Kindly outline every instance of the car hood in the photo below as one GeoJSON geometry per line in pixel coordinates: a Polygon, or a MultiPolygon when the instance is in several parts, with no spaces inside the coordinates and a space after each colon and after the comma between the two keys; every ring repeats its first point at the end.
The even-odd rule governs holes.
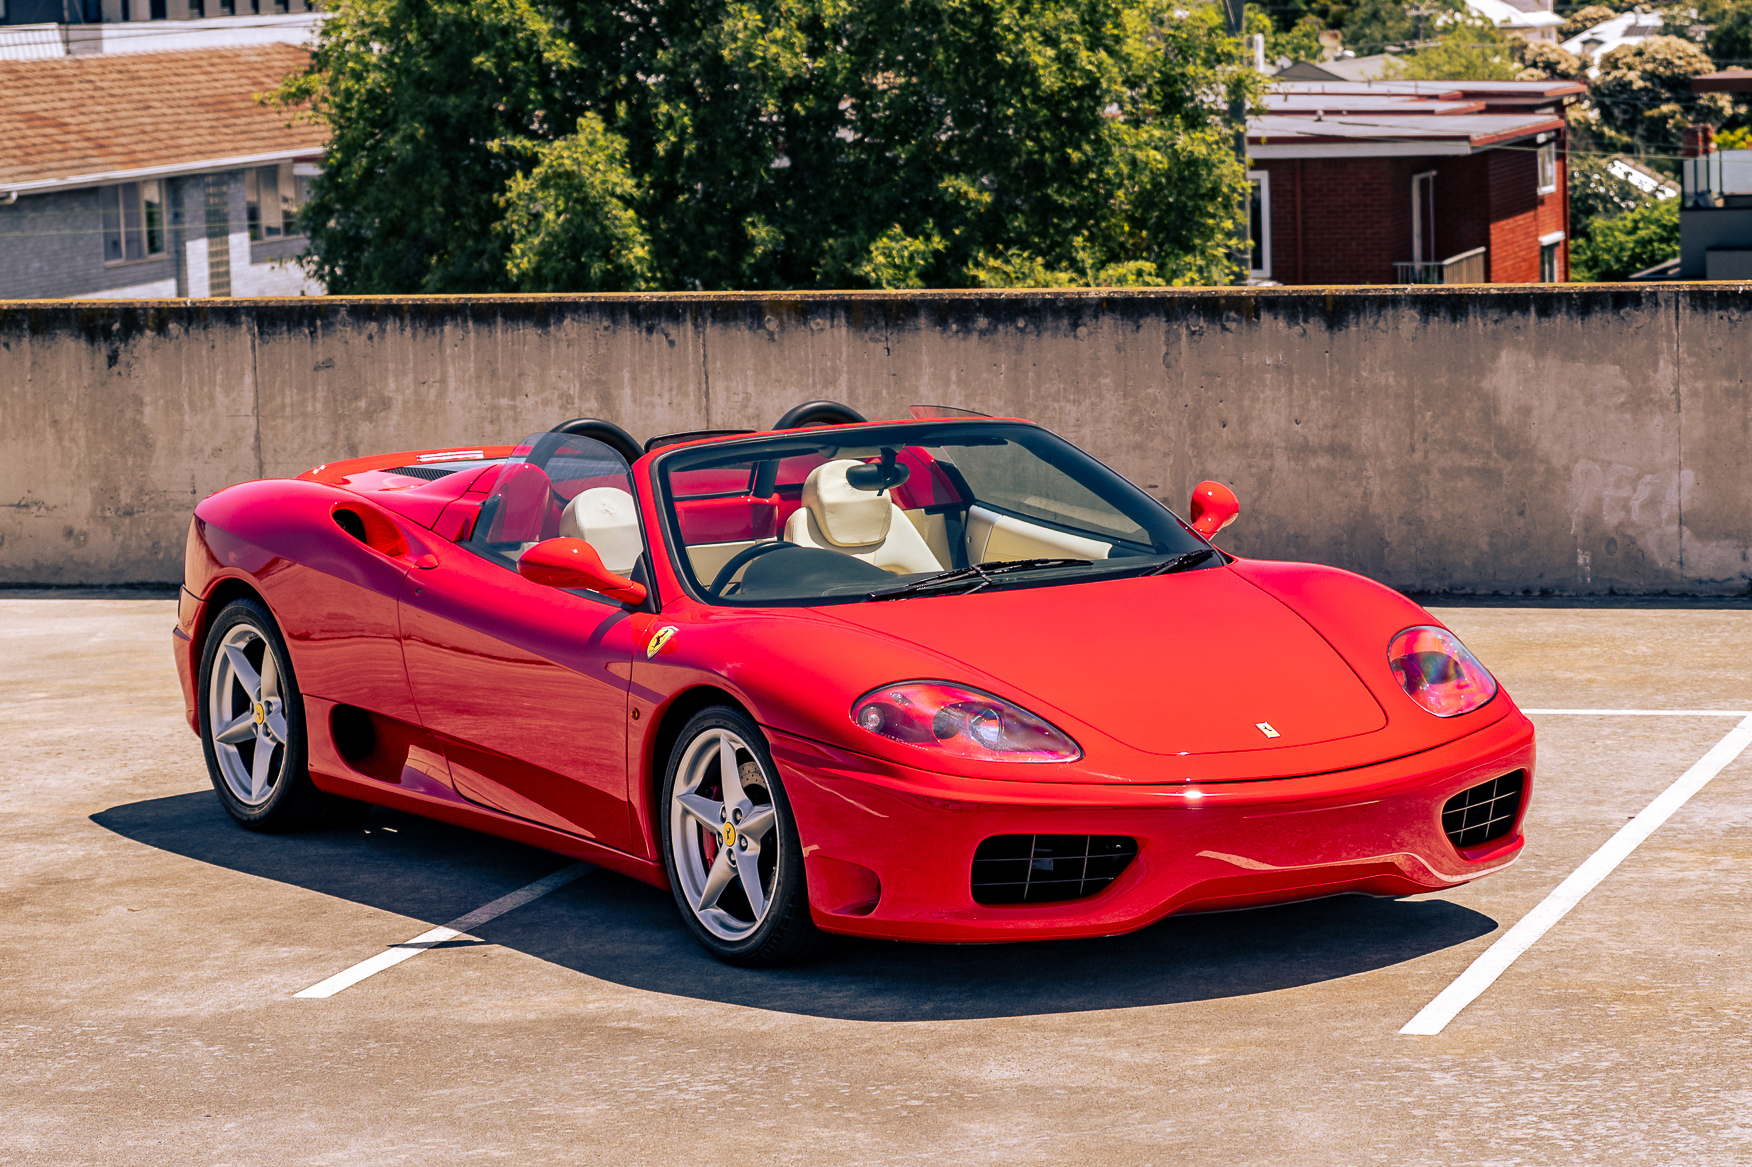
{"type": "Polygon", "coordinates": [[[1340,655],[1294,610],[1227,569],[1215,568],[1167,576],[897,600],[816,610],[872,632],[907,641],[968,666],[968,675],[937,678],[973,684],[976,673],[1002,682],[1004,695],[1053,720],[1069,717],[1143,753],[1174,756],[1282,750],[1375,733],[1388,725],[1384,710],[1340,655]]]}

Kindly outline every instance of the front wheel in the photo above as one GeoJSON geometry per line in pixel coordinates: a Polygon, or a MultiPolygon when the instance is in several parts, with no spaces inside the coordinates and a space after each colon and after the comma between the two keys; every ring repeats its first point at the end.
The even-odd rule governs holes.
{"type": "Polygon", "coordinates": [[[256,831],[273,831],[328,824],[359,816],[368,806],[319,791],[308,776],[303,703],[284,640],[266,607],[254,599],[238,599],[226,605],[216,617],[205,643],[199,677],[201,737],[211,780],[225,810],[242,825],[256,831]]]}
{"type": "Polygon", "coordinates": [[[663,789],[663,850],[668,874],[682,918],[701,945],[722,961],[748,967],[768,967],[794,962],[817,952],[824,939],[810,919],[798,834],[785,793],[759,729],[741,711],[715,706],[694,716],[684,728],[667,767],[663,789]]]}

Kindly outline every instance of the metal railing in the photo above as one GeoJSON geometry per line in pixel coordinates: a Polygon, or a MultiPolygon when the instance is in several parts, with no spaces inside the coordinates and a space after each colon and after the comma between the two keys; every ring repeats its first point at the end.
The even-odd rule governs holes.
{"type": "Polygon", "coordinates": [[[1440,261],[1420,262],[1410,261],[1394,263],[1396,284],[1481,284],[1486,282],[1486,267],[1487,247],[1481,246],[1440,261]]]}

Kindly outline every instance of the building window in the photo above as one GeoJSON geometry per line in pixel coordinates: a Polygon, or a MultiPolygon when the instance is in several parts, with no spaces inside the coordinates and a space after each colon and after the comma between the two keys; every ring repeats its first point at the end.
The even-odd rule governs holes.
{"type": "Polygon", "coordinates": [[[1536,155],[1538,182],[1537,194],[1544,195],[1555,193],[1557,188],[1557,147],[1555,142],[1549,142],[1538,146],[1536,155]]]}
{"type": "Polygon", "coordinates": [[[1540,282],[1552,283],[1564,281],[1565,275],[1562,269],[1561,250],[1565,235],[1560,231],[1544,235],[1539,238],[1540,250],[1540,282]]]}
{"type": "Polygon", "coordinates": [[[167,0],[149,0],[149,20],[164,20],[168,19],[167,0]]]}
{"type": "Polygon", "coordinates": [[[236,0],[218,0],[218,10],[221,16],[234,16],[236,13],[236,0]]]}
{"type": "Polygon", "coordinates": [[[114,264],[144,260],[163,254],[165,250],[165,219],[161,182],[146,181],[99,188],[105,264],[114,264]]]}
{"type": "Polygon", "coordinates": [[[205,9],[205,0],[188,0],[188,11],[190,19],[204,18],[206,14],[205,9]]]}
{"type": "Polygon", "coordinates": [[[308,197],[309,177],[297,175],[292,162],[283,162],[277,166],[254,169],[245,172],[246,214],[250,241],[261,241],[303,234],[300,212],[308,197]]]}
{"type": "Polygon", "coordinates": [[[1252,278],[1269,279],[1271,275],[1271,241],[1269,171],[1258,170],[1247,172],[1251,186],[1249,203],[1248,234],[1248,275],[1252,278]]]}

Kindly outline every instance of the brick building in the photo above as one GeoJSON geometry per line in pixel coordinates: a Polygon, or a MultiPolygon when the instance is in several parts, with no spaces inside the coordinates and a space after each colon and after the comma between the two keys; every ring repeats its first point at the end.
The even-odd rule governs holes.
{"type": "Polygon", "coordinates": [[[254,97],[304,65],[306,53],[294,45],[269,44],[252,47],[66,55],[0,62],[0,299],[22,298],[320,294],[324,290],[293,261],[306,250],[300,216],[305,195],[322,159],[324,132],[314,125],[287,126],[284,112],[259,104],[254,97]]]}
{"type": "Polygon", "coordinates": [[[1278,82],[1267,100],[1265,114],[1249,120],[1248,145],[1254,189],[1252,278],[1282,284],[1493,283],[1558,282],[1567,278],[1567,177],[1562,106],[1585,91],[1572,82],[1401,82],[1278,82]]]}

